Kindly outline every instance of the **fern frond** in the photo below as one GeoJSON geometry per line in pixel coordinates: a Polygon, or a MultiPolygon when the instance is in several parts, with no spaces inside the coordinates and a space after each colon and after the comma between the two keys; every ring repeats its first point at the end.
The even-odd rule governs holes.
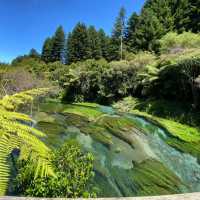
{"type": "Polygon", "coordinates": [[[51,90],[48,88],[43,88],[41,89],[36,89],[9,96],[4,97],[0,102],[0,196],[5,195],[8,187],[10,175],[10,167],[8,161],[10,155],[14,149],[20,149],[20,155],[19,159],[29,159],[33,165],[33,169],[35,173],[35,177],[40,176],[54,175],[52,167],[49,160],[49,156],[51,151],[38,137],[45,137],[45,134],[29,125],[33,120],[27,115],[21,113],[13,112],[21,106],[28,103],[33,102],[34,98],[38,97],[41,95],[45,95],[51,90]]]}
{"type": "Polygon", "coordinates": [[[28,91],[21,92],[13,95],[8,96],[10,95],[5,96],[1,101],[0,99],[0,107],[2,107],[6,109],[7,110],[13,111],[18,109],[20,106],[28,104],[34,102],[32,101],[38,97],[43,96],[44,96],[48,93],[52,91],[52,88],[41,88],[37,89],[33,89],[28,91]]]}

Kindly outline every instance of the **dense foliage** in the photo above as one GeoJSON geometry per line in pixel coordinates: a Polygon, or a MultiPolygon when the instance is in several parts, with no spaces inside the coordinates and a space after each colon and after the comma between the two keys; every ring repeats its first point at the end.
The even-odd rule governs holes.
{"type": "Polygon", "coordinates": [[[74,64],[69,66],[69,70],[63,78],[64,79],[60,79],[60,83],[62,87],[66,88],[66,92],[64,98],[65,100],[70,101],[95,101],[103,103],[108,103],[118,99],[131,93],[134,86],[135,76],[137,69],[133,67],[135,66],[125,61],[108,63],[104,60],[94,61],[96,60],[89,60],[87,61],[74,64]]]}
{"type": "Polygon", "coordinates": [[[40,177],[34,179],[34,174],[30,170],[30,161],[19,161],[18,164],[19,172],[15,181],[15,189],[17,193],[28,196],[41,197],[66,197],[70,198],[83,197],[93,197],[96,195],[89,186],[89,182],[93,175],[93,156],[89,153],[84,154],[80,149],[79,145],[74,140],[69,140],[62,146],[57,150],[53,152],[50,159],[56,176],[40,177]]]}
{"type": "Polygon", "coordinates": [[[50,89],[44,88],[42,89],[37,89],[13,95],[14,96],[5,96],[0,102],[0,161],[0,195],[3,195],[7,193],[11,172],[11,168],[13,164],[12,159],[15,154],[16,150],[20,150],[20,159],[29,160],[30,162],[30,168],[29,170],[33,173],[35,177],[44,177],[48,175],[54,175],[51,165],[48,158],[51,151],[38,137],[45,137],[45,134],[31,127],[30,124],[33,123],[32,119],[27,115],[15,112],[20,108],[26,104],[31,104],[36,96],[46,95],[50,89]]]}

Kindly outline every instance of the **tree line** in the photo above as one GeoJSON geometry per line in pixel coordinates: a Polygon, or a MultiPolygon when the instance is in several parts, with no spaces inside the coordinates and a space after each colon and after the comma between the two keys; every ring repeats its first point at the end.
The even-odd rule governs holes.
{"type": "Polygon", "coordinates": [[[103,29],[98,30],[93,26],[88,27],[83,23],[79,22],[70,33],[69,32],[66,36],[62,26],[59,26],[53,36],[46,39],[43,45],[41,57],[44,62],[51,62],[60,61],[69,64],[73,62],[82,61],[93,58],[96,59],[104,58],[108,61],[124,59],[123,58],[127,51],[135,53],[139,51],[153,51],[158,53],[159,47],[158,40],[171,30],[180,33],[186,31],[190,31],[196,33],[200,32],[200,1],[192,0],[147,0],[144,5],[139,15],[134,12],[126,21],[126,12],[124,8],[121,9],[117,18],[114,24],[111,36],[108,36],[103,29]]]}

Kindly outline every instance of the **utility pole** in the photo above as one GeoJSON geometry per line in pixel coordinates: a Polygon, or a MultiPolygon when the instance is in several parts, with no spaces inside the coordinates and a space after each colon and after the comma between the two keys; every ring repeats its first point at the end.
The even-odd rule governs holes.
{"type": "Polygon", "coordinates": [[[124,8],[122,7],[120,11],[120,21],[121,25],[120,23],[121,29],[120,44],[120,59],[123,60],[123,38],[124,34],[125,22],[125,14],[126,12],[124,8]]]}

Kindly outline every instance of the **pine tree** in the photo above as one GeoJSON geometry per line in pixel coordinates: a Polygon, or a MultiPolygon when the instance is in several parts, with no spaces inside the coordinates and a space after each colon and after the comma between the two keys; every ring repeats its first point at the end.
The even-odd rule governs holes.
{"type": "Polygon", "coordinates": [[[32,48],[29,53],[29,57],[35,58],[39,59],[40,58],[40,54],[35,50],[37,49],[32,48]]]}
{"type": "Polygon", "coordinates": [[[197,33],[200,31],[200,1],[194,0],[146,0],[141,13],[138,17],[134,12],[130,18],[129,18],[127,31],[126,36],[126,43],[128,51],[134,52],[138,50],[143,50],[158,51],[158,40],[167,33],[171,31],[176,31],[180,33],[184,31],[191,31],[197,33]]]}
{"type": "Polygon", "coordinates": [[[70,62],[73,58],[74,53],[73,50],[72,45],[72,41],[71,36],[72,38],[72,34],[70,31],[67,36],[66,44],[65,55],[65,60],[66,64],[69,64],[70,62]]]}
{"type": "Polygon", "coordinates": [[[51,54],[52,60],[51,60],[52,62],[59,61],[64,62],[64,54],[65,38],[65,34],[63,30],[62,26],[59,26],[56,31],[53,37],[52,46],[52,50],[51,54]]]}
{"type": "Polygon", "coordinates": [[[94,26],[91,26],[88,28],[89,42],[91,54],[91,58],[96,59],[100,59],[102,56],[101,46],[101,42],[99,36],[99,35],[94,26]]]}
{"type": "Polygon", "coordinates": [[[163,34],[167,34],[166,33],[173,30],[174,26],[174,16],[173,12],[174,2],[177,0],[148,0],[145,4],[143,8],[143,10],[146,9],[151,9],[159,21],[163,26],[163,34]]]}
{"type": "Polygon", "coordinates": [[[44,43],[43,45],[41,57],[43,61],[47,63],[50,62],[51,62],[52,58],[52,40],[51,38],[47,38],[44,43]]]}
{"type": "Polygon", "coordinates": [[[128,21],[128,25],[126,31],[126,43],[128,51],[133,52],[135,51],[135,36],[136,28],[138,21],[139,16],[134,12],[131,16],[128,21]]]}
{"type": "Polygon", "coordinates": [[[190,30],[195,33],[199,33],[200,31],[200,1],[198,0],[189,0],[190,8],[189,15],[191,24],[190,22],[190,24],[188,28],[190,30]]]}
{"type": "Polygon", "coordinates": [[[105,33],[103,29],[100,29],[98,32],[100,43],[102,55],[102,57],[106,59],[107,60],[109,60],[109,53],[108,51],[110,39],[105,33]]]}
{"type": "Polygon", "coordinates": [[[200,1],[198,0],[176,0],[175,7],[175,13],[174,11],[175,19],[175,24],[176,28],[180,33],[184,31],[191,31],[195,33],[196,33],[200,32],[200,1]]]}
{"type": "Polygon", "coordinates": [[[158,41],[163,35],[164,29],[163,25],[160,22],[151,9],[147,8],[143,10],[139,18],[138,17],[138,21],[135,33],[135,48],[139,50],[158,51],[159,46],[158,41]]]}
{"type": "Polygon", "coordinates": [[[72,32],[68,37],[67,43],[68,47],[67,52],[68,63],[76,62],[78,61],[82,61],[91,58],[91,52],[89,40],[88,31],[86,25],[82,23],[78,23],[75,27],[72,32]]]}
{"type": "Polygon", "coordinates": [[[198,0],[147,0],[143,8],[144,9],[151,9],[154,13],[158,19],[161,24],[163,25],[164,29],[164,33],[166,33],[173,30],[178,32],[180,33],[184,31],[191,31],[196,33],[200,31],[200,1],[198,0]]]}
{"type": "Polygon", "coordinates": [[[114,25],[114,28],[112,32],[111,42],[110,51],[110,55],[112,60],[118,60],[123,58],[123,42],[125,35],[125,9],[122,7],[120,10],[119,14],[114,25]]]}
{"type": "Polygon", "coordinates": [[[189,1],[187,0],[176,0],[175,3],[175,12],[174,14],[175,18],[174,22],[175,26],[175,29],[180,33],[185,32],[183,31],[188,31],[187,25],[190,23],[189,12],[189,1]]]}

